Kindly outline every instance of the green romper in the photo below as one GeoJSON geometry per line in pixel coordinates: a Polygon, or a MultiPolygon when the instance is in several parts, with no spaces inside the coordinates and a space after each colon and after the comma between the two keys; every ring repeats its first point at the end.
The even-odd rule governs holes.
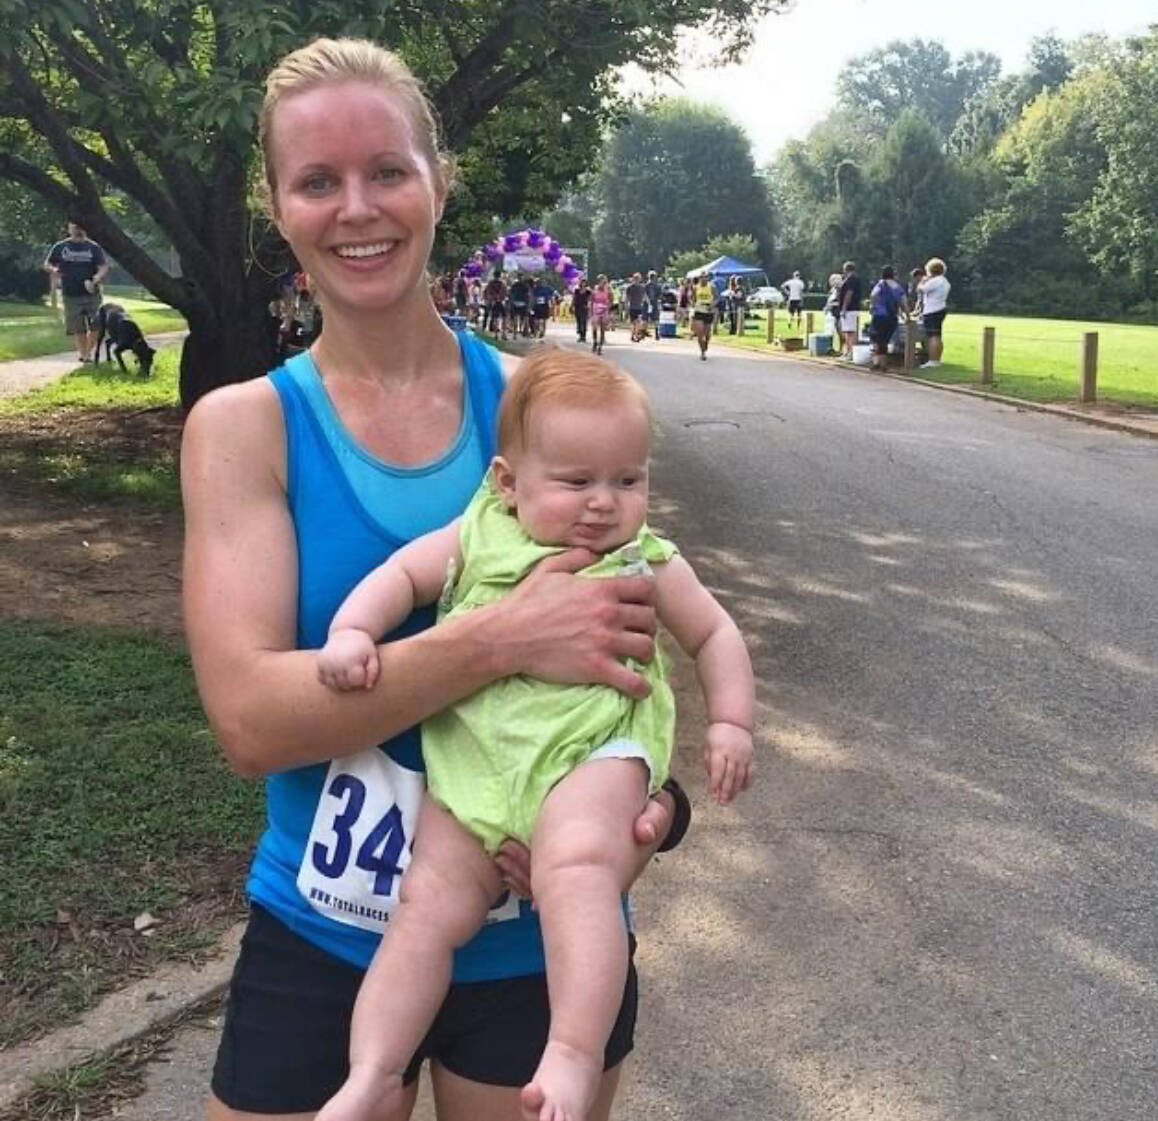
{"type": "MultiPolygon", "coordinates": [[[[675,726],[674,697],[666,679],[666,663],[658,643],[651,663],[637,667],[652,687],[646,699],[635,700],[608,686],[552,684],[521,675],[503,678],[425,722],[421,730],[429,793],[493,853],[508,836],[528,843],[541,804],[557,782],[593,755],[644,759],[650,767],[650,788],[653,793],[668,776],[675,726]]],[[[529,537],[486,479],[463,515],[460,534],[463,567],[460,574],[450,572],[439,608],[439,621],[501,599],[543,559],[567,550],[538,544],[529,537]]],[[[602,557],[580,574],[591,577],[616,576],[631,561],[665,562],[678,552],[674,545],[655,536],[644,526],[635,540],[602,557]]]]}

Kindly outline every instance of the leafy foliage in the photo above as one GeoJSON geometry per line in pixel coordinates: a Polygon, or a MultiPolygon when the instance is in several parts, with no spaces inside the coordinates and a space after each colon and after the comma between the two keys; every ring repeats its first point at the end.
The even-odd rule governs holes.
{"type": "Polygon", "coordinates": [[[751,264],[759,260],[759,249],[754,238],[743,234],[720,235],[710,239],[706,244],[697,250],[683,251],[672,256],[665,268],[665,275],[671,277],[684,277],[692,270],[722,256],[728,256],[747,264],[751,264]]]}
{"type": "Polygon", "coordinates": [[[1153,317],[1158,304],[1158,139],[1158,30],[1121,44],[1096,35],[1066,43],[1051,35],[1033,41],[1025,70],[1002,77],[984,55],[953,60],[939,43],[894,44],[854,61],[840,81],[841,106],[803,141],[788,145],[769,169],[769,186],[780,225],[782,255],[812,276],[824,275],[849,255],[870,271],[888,262],[905,269],[935,253],[949,260],[955,306],[1043,315],[1153,317]]]}
{"type": "Polygon", "coordinates": [[[756,171],[747,137],[722,111],[677,99],[657,101],[628,112],[604,151],[597,189],[601,204],[601,219],[595,230],[599,270],[618,276],[638,269],[658,267],[679,251],[705,244],[712,236],[739,232],[754,240],[759,258],[772,257],[771,218],[765,186],[756,171]]]}
{"type": "Polygon", "coordinates": [[[265,75],[279,56],[321,34],[366,36],[397,50],[426,82],[443,124],[446,142],[461,158],[465,187],[448,218],[444,245],[468,244],[491,219],[551,204],[595,148],[600,128],[618,111],[607,76],[630,60],[654,72],[672,66],[680,29],[700,27],[715,35],[722,57],[733,57],[747,45],[757,16],[786,6],[786,0],[419,0],[0,0],[6,38],[0,48],[0,176],[83,220],[91,235],[148,290],[183,313],[191,326],[182,361],[182,398],[187,404],[213,385],[255,375],[268,361],[261,322],[272,279],[289,264],[286,249],[251,205],[256,125],[265,75]],[[171,275],[107,201],[115,192],[135,202],[179,259],[180,276],[171,275]]]}

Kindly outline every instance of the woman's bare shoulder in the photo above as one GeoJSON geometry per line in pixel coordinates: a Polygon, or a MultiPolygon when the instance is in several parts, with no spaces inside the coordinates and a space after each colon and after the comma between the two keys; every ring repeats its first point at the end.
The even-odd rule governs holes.
{"type": "Polygon", "coordinates": [[[218,388],[199,399],[186,420],[183,441],[183,458],[204,454],[248,463],[267,462],[280,474],[285,452],[285,436],[283,415],[277,393],[268,378],[260,377],[218,388]]]}

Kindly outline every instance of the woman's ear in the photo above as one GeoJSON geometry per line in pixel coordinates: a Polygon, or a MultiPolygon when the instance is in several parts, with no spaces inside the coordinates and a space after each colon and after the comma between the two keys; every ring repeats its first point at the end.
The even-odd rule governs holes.
{"type": "Polygon", "coordinates": [[[491,464],[492,481],[505,507],[510,511],[516,507],[516,476],[514,468],[503,456],[495,456],[491,464]]]}

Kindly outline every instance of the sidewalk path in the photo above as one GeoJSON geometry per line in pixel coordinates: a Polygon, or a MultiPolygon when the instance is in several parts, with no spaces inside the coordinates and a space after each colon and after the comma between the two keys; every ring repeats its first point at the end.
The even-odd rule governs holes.
{"type": "MultiPolygon", "coordinates": [[[[17,395],[53,383],[77,368],[79,364],[75,352],[71,351],[65,353],[0,362],[0,398],[17,395]]],[[[149,335],[151,345],[160,348],[173,344],[185,338],[186,330],[149,335]]]]}

